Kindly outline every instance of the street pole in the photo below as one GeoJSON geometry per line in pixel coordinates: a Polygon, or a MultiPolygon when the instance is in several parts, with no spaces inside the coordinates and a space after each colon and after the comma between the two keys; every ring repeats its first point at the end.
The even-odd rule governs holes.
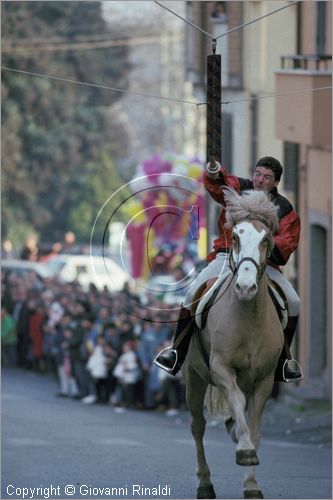
{"type": "MultiPolygon", "coordinates": [[[[221,163],[222,159],[221,138],[221,115],[222,111],[221,100],[221,55],[215,53],[216,49],[216,40],[212,40],[212,50],[213,54],[207,56],[207,107],[206,130],[206,161],[215,164],[215,161],[221,163]]],[[[207,192],[206,199],[206,210],[207,232],[207,254],[211,251],[210,244],[211,235],[216,225],[216,221],[211,209],[211,200],[207,192]]]]}

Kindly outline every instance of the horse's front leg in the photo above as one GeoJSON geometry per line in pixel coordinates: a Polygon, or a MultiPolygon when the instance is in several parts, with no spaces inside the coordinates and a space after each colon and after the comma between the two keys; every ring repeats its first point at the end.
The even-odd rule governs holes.
{"type": "Polygon", "coordinates": [[[243,393],[239,388],[236,381],[236,376],[220,364],[218,359],[215,363],[213,359],[211,364],[214,382],[224,393],[232,415],[236,424],[236,438],[237,442],[236,451],[236,464],[247,466],[254,465],[258,465],[259,461],[256,452],[255,447],[252,442],[249,428],[245,416],[246,399],[243,393]]]}
{"type": "MultiPolygon", "coordinates": [[[[260,443],[260,429],[262,413],[266,402],[270,395],[272,390],[274,373],[273,375],[265,379],[255,390],[254,394],[249,398],[248,405],[248,419],[252,441],[258,451],[260,443]]],[[[244,480],[244,498],[264,498],[261,490],[258,486],[256,478],[256,469],[254,466],[246,468],[244,480]]]]}
{"type": "Polygon", "coordinates": [[[190,367],[186,374],[186,395],[187,405],[191,415],[191,430],[195,443],[196,448],[198,487],[197,488],[197,498],[201,498],[205,499],[216,498],[214,488],[210,480],[210,471],[206,461],[203,440],[206,424],[203,412],[204,401],[207,385],[190,367]]]}

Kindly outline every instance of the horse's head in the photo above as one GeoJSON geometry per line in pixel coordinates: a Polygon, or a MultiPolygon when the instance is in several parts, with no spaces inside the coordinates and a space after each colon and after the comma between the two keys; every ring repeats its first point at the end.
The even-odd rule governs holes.
{"type": "Polygon", "coordinates": [[[270,201],[265,193],[260,191],[247,191],[241,196],[232,190],[226,190],[225,195],[227,202],[227,218],[228,224],[232,229],[233,245],[230,257],[230,266],[236,275],[235,286],[235,290],[240,300],[251,300],[256,294],[258,290],[258,285],[266,266],[268,258],[274,245],[272,233],[278,228],[277,207],[270,201]]]}

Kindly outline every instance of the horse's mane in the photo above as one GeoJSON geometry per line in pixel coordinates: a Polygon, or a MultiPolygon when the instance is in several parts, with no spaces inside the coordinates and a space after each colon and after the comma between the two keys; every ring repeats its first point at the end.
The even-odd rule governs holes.
{"type": "Polygon", "coordinates": [[[226,203],[226,214],[227,226],[231,227],[245,220],[258,220],[264,223],[274,235],[278,228],[278,219],[277,215],[278,207],[271,202],[268,196],[265,192],[251,190],[242,192],[241,196],[233,189],[226,186],[223,190],[226,203]]]}

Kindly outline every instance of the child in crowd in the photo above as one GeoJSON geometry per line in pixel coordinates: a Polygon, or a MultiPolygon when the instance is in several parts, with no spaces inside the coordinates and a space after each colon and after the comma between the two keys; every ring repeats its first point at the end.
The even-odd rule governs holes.
{"type": "Polygon", "coordinates": [[[123,346],[122,353],[118,360],[113,372],[114,375],[118,380],[121,387],[122,401],[126,408],[134,408],[135,398],[135,387],[141,376],[141,371],[137,354],[134,349],[134,345],[133,341],[126,341],[123,346]]]}
{"type": "Polygon", "coordinates": [[[60,334],[58,348],[59,346],[58,357],[59,355],[58,372],[60,387],[60,392],[57,396],[67,397],[71,397],[76,399],[78,395],[78,389],[74,376],[73,378],[72,370],[69,353],[69,340],[73,334],[72,329],[66,326],[60,334]]]}
{"type": "Polygon", "coordinates": [[[110,394],[108,379],[107,359],[106,355],[104,351],[106,342],[103,335],[98,335],[96,339],[96,344],[94,348],[93,352],[89,359],[87,364],[87,368],[93,378],[95,384],[96,396],[96,402],[105,404],[109,402],[110,394]]]}

